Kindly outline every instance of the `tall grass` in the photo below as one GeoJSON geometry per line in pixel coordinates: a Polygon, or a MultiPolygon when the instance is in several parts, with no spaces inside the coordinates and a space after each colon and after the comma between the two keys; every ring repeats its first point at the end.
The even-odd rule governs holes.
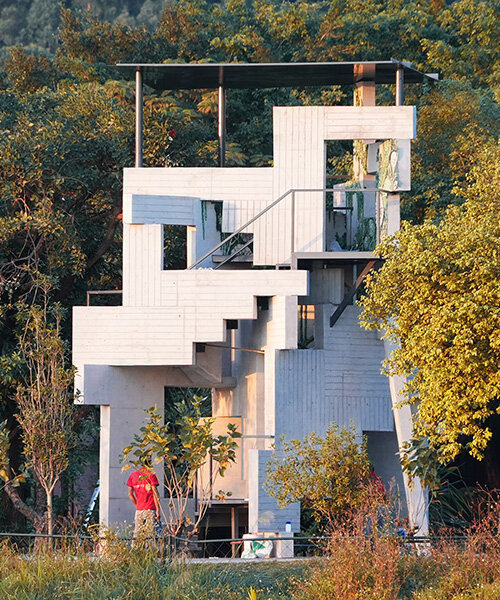
{"type": "Polygon", "coordinates": [[[278,563],[241,564],[235,569],[232,565],[188,564],[180,560],[160,558],[156,550],[140,548],[133,549],[113,538],[107,545],[104,553],[100,558],[85,552],[59,550],[55,553],[49,550],[30,555],[21,555],[5,542],[0,548],[0,600],[101,600],[105,599],[134,600],[247,600],[249,591],[253,587],[258,599],[284,600],[292,597],[291,589],[296,580],[303,577],[309,566],[295,561],[284,568],[278,563]]]}
{"type": "Polygon", "coordinates": [[[298,597],[304,600],[357,600],[363,598],[374,600],[397,600],[402,583],[402,575],[400,571],[401,543],[390,529],[392,518],[390,507],[374,505],[345,516],[330,531],[331,538],[326,548],[328,559],[313,569],[308,580],[298,585],[298,597]]]}
{"type": "Polygon", "coordinates": [[[391,515],[378,508],[358,512],[340,523],[333,529],[324,557],[302,562],[296,561],[281,563],[271,561],[223,564],[192,564],[174,558],[164,558],[156,549],[142,548],[131,549],[121,540],[110,536],[100,548],[100,556],[74,544],[55,550],[48,547],[37,553],[22,555],[6,542],[0,546],[0,600],[144,600],[286,600],[500,600],[500,503],[491,496],[484,501],[479,517],[469,529],[466,536],[457,540],[451,534],[425,545],[420,553],[406,542],[394,535],[391,515]]]}
{"type": "Polygon", "coordinates": [[[490,493],[484,500],[478,517],[462,537],[457,538],[453,531],[441,532],[439,539],[419,546],[410,544],[395,535],[390,526],[390,513],[379,507],[360,511],[345,519],[334,528],[327,550],[329,558],[312,569],[307,580],[297,586],[294,598],[302,600],[473,600],[500,600],[500,504],[496,495],[490,493]]]}

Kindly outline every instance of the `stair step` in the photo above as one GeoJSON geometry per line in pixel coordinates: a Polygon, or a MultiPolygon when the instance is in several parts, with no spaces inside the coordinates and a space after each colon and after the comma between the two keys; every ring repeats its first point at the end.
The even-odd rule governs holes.
{"type": "MultiPolygon", "coordinates": [[[[235,257],[231,261],[231,263],[253,263],[253,254],[249,255],[239,255],[235,257]]],[[[226,255],[213,255],[212,258],[213,262],[217,264],[222,262],[229,257],[226,255]]]]}

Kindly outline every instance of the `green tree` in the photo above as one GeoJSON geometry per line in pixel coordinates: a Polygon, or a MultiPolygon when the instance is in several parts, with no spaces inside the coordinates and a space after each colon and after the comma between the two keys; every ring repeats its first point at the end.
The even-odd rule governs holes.
{"type": "Polygon", "coordinates": [[[498,41],[500,33],[500,6],[493,0],[460,0],[448,4],[436,14],[436,23],[440,29],[439,35],[432,39],[421,39],[421,47],[425,54],[428,66],[440,71],[447,78],[456,78],[466,80],[476,87],[485,87],[498,88],[498,74],[495,69],[499,57],[498,50],[498,41]]]}
{"type": "Polygon", "coordinates": [[[281,509],[290,503],[300,501],[303,508],[310,509],[315,520],[319,523],[326,523],[328,527],[332,527],[343,512],[356,509],[365,505],[370,495],[369,477],[370,469],[365,440],[359,443],[355,431],[344,428],[340,429],[332,422],[323,438],[313,433],[302,440],[282,440],[267,468],[267,479],[264,486],[267,492],[276,499],[281,509]]]}
{"type": "Polygon", "coordinates": [[[441,222],[428,221],[418,226],[403,225],[401,231],[381,244],[377,251],[385,260],[384,266],[368,280],[366,296],[360,302],[363,308],[361,320],[366,328],[385,330],[385,336],[397,345],[386,365],[386,373],[406,376],[405,401],[415,404],[414,445],[409,449],[405,463],[410,472],[425,473],[430,452],[434,452],[442,464],[452,461],[463,448],[480,460],[492,435],[487,419],[500,411],[500,253],[499,188],[500,182],[500,154],[497,144],[483,148],[479,158],[467,178],[468,186],[460,188],[465,200],[464,205],[450,207],[441,222]]]}
{"type": "Polygon", "coordinates": [[[402,216],[413,223],[420,223],[427,217],[441,217],[449,205],[463,203],[462,187],[467,186],[467,176],[483,147],[494,145],[500,133],[500,110],[490,90],[474,88],[468,81],[448,80],[419,92],[419,97],[414,90],[409,102],[418,103],[418,136],[412,147],[412,191],[402,196],[402,216]]]}
{"type": "MultiPolygon", "coordinates": [[[[66,305],[83,302],[85,288],[120,287],[119,271],[116,261],[119,255],[121,199],[119,173],[131,154],[132,142],[126,133],[133,117],[107,90],[99,90],[95,85],[67,83],[55,90],[55,79],[45,78],[45,64],[18,50],[14,50],[6,66],[14,90],[0,91],[0,146],[3,158],[0,168],[0,409],[1,419],[7,419],[10,442],[9,460],[12,468],[18,470],[22,461],[23,444],[13,415],[18,412],[15,390],[22,381],[23,360],[17,349],[18,337],[22,332],[19,316],[21,309],[38,303],[37,280],[45,278],[51,283],[47,301],[49,305],[58,300],[66,305]],[[24,63],[35,68],[31,70],[22,68],[24,63]]],[[[60,334],[67,339],[69,322],[63,318],[60,324],[60,334]]]]}
{"type": "Polygon", "coordinates": [[[30,0],[23,0],[13,3],[6,0],[0,1],[0,45],[12,46],[23,42],[22,36],[26,23],[26,19],[30,4],[30,0]]]}
{"type": "MultiPolygon", "coordinates": [[[[419,135],[413,147],[413,192],[404,195],[402,216],[416,223],[443,215],[448,204],[462,204],[468,175],[482,145],[490,146],[498,135],[498,84],[495,66],[498,59],[498,4],[492,0],[459,0],[450,4],[442,0],[330,0],[292,3],[275,0],[211,2],[204,0],[126,0],[92,0],[68,0],[60,14],[48,0],[0,0],[0,101],[0,359],[0,418],[6,417],[12,429],[19,360],[15,354],[18,302],[33,302],[33,269],[53,279],[50,302],[59,301],[65,306],[83,303],[85,289],[120,289],[121,195],[121,168],[133,164],[134,87],[129,74],[111,66],[117,62],[364,60],[398,58],[410,61],[422,71],[440,71],[446,81],[433,86],[407,86],[407,101],[419,109],[419,135]]],[[[217,164],[216,118],[213,91],[183,90],[160,94],[145,87],[145,166],[206,166],[217,164]]],[[[272,164],[272,105],[351,103],[351,89],[302,89],[228,90],[228,165],[260,166],[272,164]]],[[[394,86],[379,86],[378,103],[394,103],[394,86]]],[[[21,441],[11,434],[13,462],[21,441]]],[[[177,248],[174,228],[165,245],[177,248]]],[[[63,336],[69,337],[68,319],[62,321],[63,336]]],[[[344,164],[342,155],[335,166],[344,164]]]]}
{"type": "Polygon", "coordinates": [[[57,32],[60,20],[60,4],[51,0],[33,0],[26,17],[26,21],[25,40],[30,44],[36,45],[38,47],[51,52],[55,52],[57,45],[57,32]]]}
{"type": "MultiPolygon", "coordinates": [[[[2,439],[0,459],[1,475],[5,482],[5,489],[16,509],[33,522],[37,533],[45,529],[49,535],[53,535],[53,492],[68,464],[69,453],[75,442],[73,431],[74,411],[72,388],[75,369],[66,367],[65,349],[60,334],[60,314],[49,314],[58,308],[49,308],[46,303],[41,308],[33,304],[28,310],[26,325],[19,340],[20,355],[27,369],[22,383],[18,385],[16,397],[18,412],[16,416],[20,426],[26,464],[23,470],[31,470],[46,494],[45,504],[46,514],[39,514],[22,500],[18,492],[18,484],[24,477],[14,475],[10,466],[8,434],[4,423],[2,429],[2,439]]],[[[48,295],[44,294],[45,302],[48,295]]]]}
{"type": "Polygon", "coordinates": [[[234,424],[229,424],[225,435],[213,435],[212,430],[215,419],[202,416],[201,410],[204,399],[195,395],[191,401],[181,400],[175,404],[175,418],[163,423],[163,418],[155,407],[148,409],[149,420],[135,437],[132,443],[123,450],[124,471],[132,466],[139,468],[145,464],[149,457],[154,464],[163,464],[163,477],[159,479],[164,486],[169,500],[166,518],[166,528],[169,534],[177,537],[180,533],[191,535],[195,533],[208,508],[217,477],[223,477],[228,465],[235,460],[237,445],[236,440],[241,437],[234,424]],[[187,504],[196,487],[199,505],[193,522],[187,511],[187,504]],[[212,469],[204,468],[208,461],[212,462],[212,469]]]}

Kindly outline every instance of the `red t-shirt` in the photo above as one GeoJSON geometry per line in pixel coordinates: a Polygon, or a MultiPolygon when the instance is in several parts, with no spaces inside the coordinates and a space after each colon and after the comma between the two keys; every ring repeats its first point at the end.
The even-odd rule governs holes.
{"type": "Polygon", "coordinates": [[[148,469],[141,469],[130,474],[126,485],[134,489],[136,500],[136,510],[154,510],[155,507],[153,486],[158,486],[159,484],[156,474],[148,469]]]}

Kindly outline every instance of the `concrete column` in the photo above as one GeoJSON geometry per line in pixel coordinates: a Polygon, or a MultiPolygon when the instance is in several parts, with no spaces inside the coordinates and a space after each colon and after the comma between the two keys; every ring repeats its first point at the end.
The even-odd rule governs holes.
{"type": "Polygon", "coordinates": [[[400,64],[396,72],[396,106],[400,106],[404,104],[404,68],[400,64]]]}
{"type": "Polygon", "coordinates": [[[219,167],[225,167],[226,142],[226,93],[224,85],[224,75],[223,68],[222,65],[219,69],[218,105],[218,127],[219,149],[219,167]]]}
{"type": "Polygon", "coordinates": [[[355,66],[355,76],[354,103],[353,101],[354,106],[376,106],[375,68],[375,65],[359,64],[355,66]]]}
{"type": "Polygon", "coordinates": [[[387,203],[387,235],[392,235],[396,233],[400,228],[400,194],[396,193],[392,194],[388,194],[387,203]]]}
{"type": "MultiPolygon", "coordinates": [[[[354,97],[353,102],[354,106],[376,106],[375,65],[365,65],[361,64],[355,66],[355,77],[356,81],[354,91],[354,97]]],[[[359,180],[363,188],[374,188],[376,177],[372,174],[362,174],[362,170],[361,166],[354,163],[354,172],[360,174],[359,180]]],[[[376,140],[362,140],[364,144],[374,143],[376,140]]],[[[357,161],[358,159],[355,153],[354,160],[357,161]]]]}
{"type": "Polygon", "coordinates": [[[197,246],[196,242],[197,234],[197,228],[193,226],[188,226],[187,229],[187,251],[186,249],[187,261],[186,268],[188,268],[196,261],[197,253],[197,246]]]}
{"type": "MultiPolygon", "coordinates": [[[[412,489],[410,488],[407,475],[403,473],[404,485],[408,509],[410,524],[417,527],[417,532],[419,536],[426,536],[429,530],[428,515],[428,492],[422,486],[419,478],[415,478],[412,489]]],[[[398,405],[402,399],[402,390],[406,380],[400,376],[393,376],[389,378],[395,426],[400,451],[404,443],[410,441],[412,437],[412,419],[411,408],[408,404],[398,408],[398,405]]],[[[387,358],[391,354],[393,347],[388,340],[384,340],[385,353],[387,358]]]]}
{"type": "Polygon", "coordinates": [[[249,533],[256,533],[260,534],[271,533],[285,535],[287,521],[291,523],[291,532],[298,532],[300,528],[300,502],[290,504],[281,510],[275,500],[262,488],[267,476],[267,465],[272,455],[272,450],[261,450],[251,449],[249,453],[249,533]]]}
{"type": "Polygon", "coordinates": [[[164,387],[167,381],[163,369],[142,367],[112,367],[95,365],[86,367],[85,388],[85,402],[89,404],[101,404],[100,443],[100,524],[108,526],[120,526],[125,522],[129,524],[133,523],[135,509],[128,497],[128,490],[126,483],[130,471],[123,472],[119,458],[125,446],[129,445],[133,438],[146,421],[145,409],[154,406],[163,414],[164,406],[164,387]]]}

